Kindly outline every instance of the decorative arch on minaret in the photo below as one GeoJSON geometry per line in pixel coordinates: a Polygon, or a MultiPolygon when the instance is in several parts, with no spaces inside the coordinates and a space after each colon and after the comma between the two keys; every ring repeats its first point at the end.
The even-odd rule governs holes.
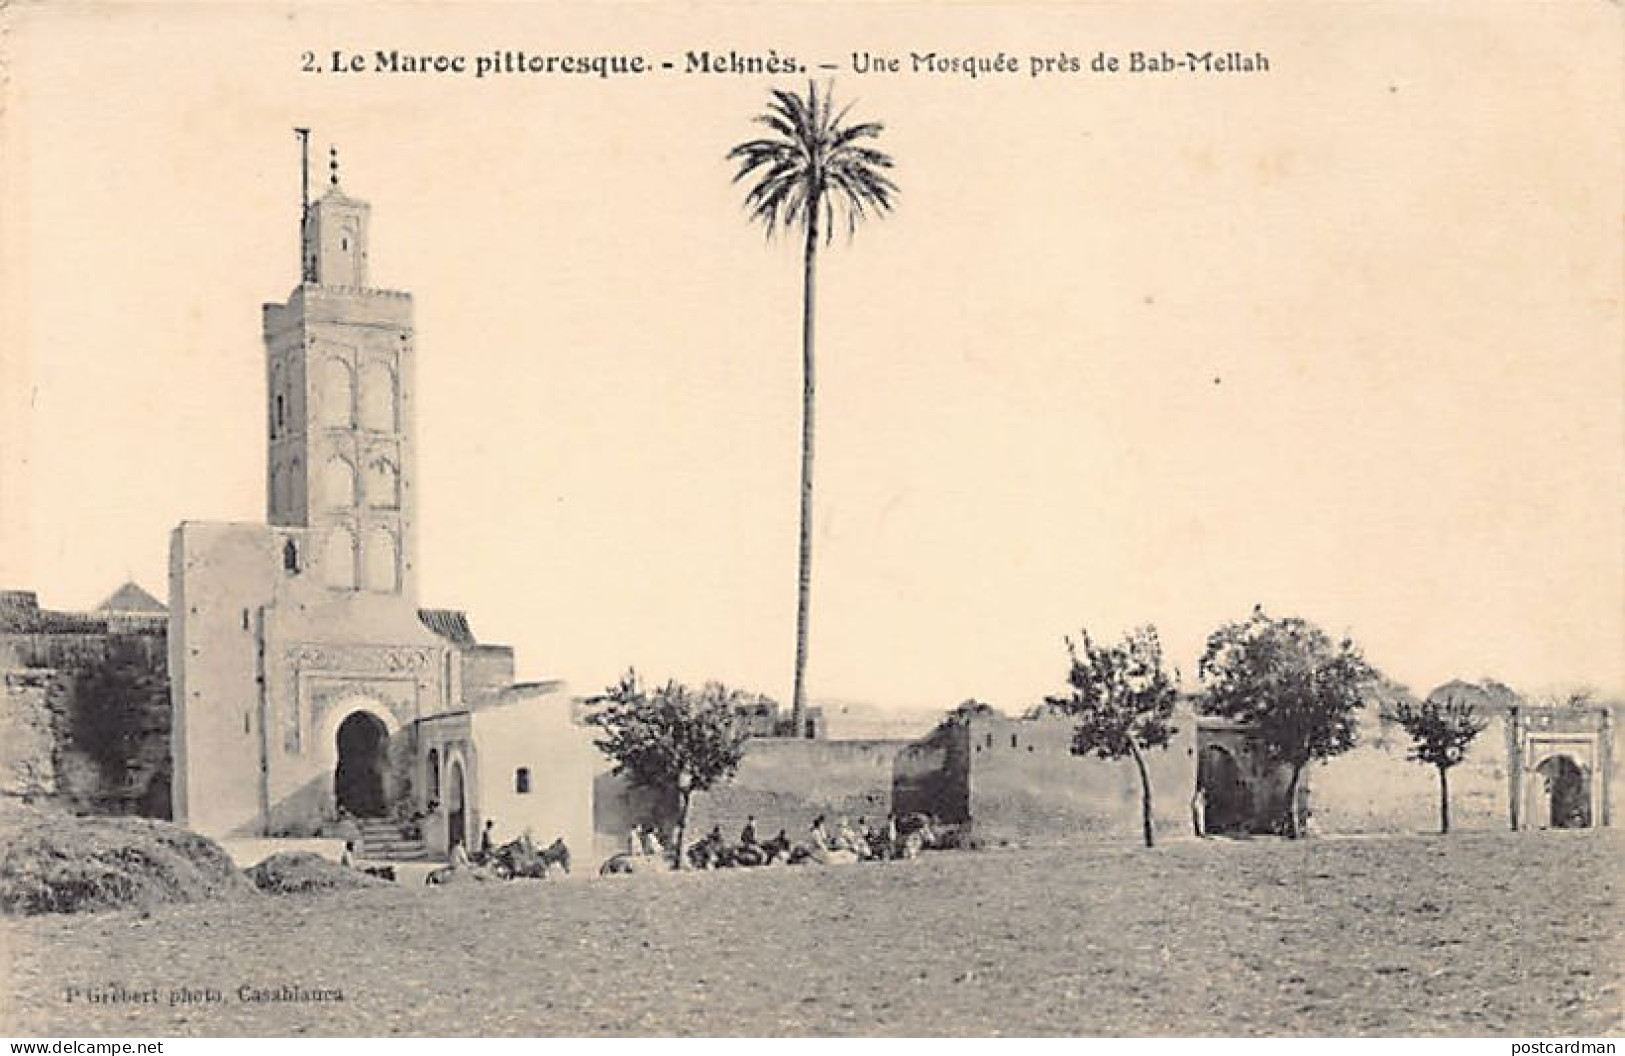
{"type": "Polygon", "coordinates": [[[353,506],[356,500],[356,472],[353,464],[342,456],[334,455],[328,459],[323,469],[322,482],[322,499],[324,508],[331,510],[347,509],[353,506]]]}
{"type": "Polygon", "coordinates": [[[367,463],[364,490],[366,501],[369,506],[382,509],[398,509],[401,504],[399,470],[387,455],[377,455],[367,463]]]}
{"type": "Polygon", "coordinates": [[[377,527],[367,530],[363,552],[366,588],[375,592],[392,593],[399,589],[399,550],[395,534],[387,528],[377,527]]]}
{"type": "Polygon", "coordinates": [[[368,430],[389,433],[397,432],[398,421],[398,389],[395,371],[389,363],[381,359],[370,359],[364,366],[361,373],[360,396],[361,425],[368,430]]]}
{"type": "Polygon", "coordinates": [[[357,543],[355,533],[347,527],[339,526],[330,530],[324,557],[324,576],[327,586],[338,589],[354,589],[356,585],[356,573],[357,543]]]}
{"type": "Polygon", "coordinates": [[[354,378],[350,366],[337,356],[326,356],[322,362],[319,375],[319,402],[321,409],[322,423],[327,426],[348,427],[354,423],[354,378]]]}

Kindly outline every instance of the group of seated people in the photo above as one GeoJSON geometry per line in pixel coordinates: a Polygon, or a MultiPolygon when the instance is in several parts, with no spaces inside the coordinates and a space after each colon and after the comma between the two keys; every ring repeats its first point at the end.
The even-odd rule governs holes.
{"type": "MultiPolygon", "coordinates": [[[[727,842],[719,825],[688,849],[689,863],[700,868],[740,865],[746,866],[772,864],[780,861],[792,863],[809,858],[825,861],[831,856],[849,855],[848,860],[878,860],[913,856],[923,846],[917,826],[906,833],[900,831],[899,818],[890,814],[882,825],[871,825],[861,816],[853,826],[844,816],[840,818],[833,832],[828,828],[826,816],[820,815],[810,824],[806,844],[794,846],[782,827],[774,838],[764,841],[759,840],[755,816],[748,817],[735,844],[727,842]]],[[[643,843],[648,854],[649,834],[645,832],[643,843]]]]}
{"type": "Polygon", "coordinates": [[[809,829],[809,839],[814,850],[847,851],[857,855],[860,860],[882,859],[902,856],[903,841],[896,816],[892,814],[887,816],[883,826],[869,825],[865,817],[859,817],[855,828],[844,815],[839,819],[833,834],[827,829],[825,816],[816,817],[809,829]]]}

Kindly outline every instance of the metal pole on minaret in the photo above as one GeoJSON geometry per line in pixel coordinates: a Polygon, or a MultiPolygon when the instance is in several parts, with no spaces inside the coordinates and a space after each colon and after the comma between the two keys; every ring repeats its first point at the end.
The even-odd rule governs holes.
{"type": "Polygon", "coordinates": [[[309,182],[309,141],[310,129],[297,126],[294,130],[300,140],[301,154],[301,208],[299,233],[297,244],[300,257],[299,268],[302,283],[314,281],[311,263],[307,256],[306,247],[307,224],[310,205],[309,182]]]}
{"type": "Polygon", "coordinates": [[[297,126],[294,130],[300,140],[301,148],[301,223],[304,216],[309,207],[309,141],[310,129],[297,126]]]}

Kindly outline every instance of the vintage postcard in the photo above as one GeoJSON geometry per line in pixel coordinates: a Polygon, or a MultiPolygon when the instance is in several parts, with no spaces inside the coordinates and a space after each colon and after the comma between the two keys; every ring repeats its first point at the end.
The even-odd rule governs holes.
{"type": "Polygon", "coordinates": [[[1620,1030],[1625,685],[1625,32],[1618,3],[322,3],[129,1],[0,4],[0,1033],[18,1038],[1039,1035],[1594,1038],[1620,1030]]]}

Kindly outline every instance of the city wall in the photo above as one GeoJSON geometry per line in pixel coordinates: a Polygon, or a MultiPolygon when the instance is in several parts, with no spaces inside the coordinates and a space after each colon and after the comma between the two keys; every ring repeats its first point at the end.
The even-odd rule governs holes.
{"type": "MultiPolygon", "coordinates": [[[[1074,723],[1061,717],[1010,718],[973,718],[966,726],[969,766],[968,798],[971,836],[977,844],[1031,844],[1082,841],[1132,841],[1140,838],[1142,829],[1141,781],[1133,759],[1109,760],[1071,754],[1074,723]]],[[[1164,749],[1153,749],[1145,754],[1153,795],[1153,825],[1158,837],[1193,836],[1190,801],[1196,778],[1194,718],[1181,715],[1173,741],[1164,749]]]]}
{"type": "MultiPolygon", "coordinates": [[[[1423,832],[1438,830],[1440,821],[1438,776],[1436,768],[1406,759],[1411,740],[1396,724],[1378,720],[1361,724],[1362,741],[1353,750],[1308,769],[1311,831],[1330,833],[1423,832]]],[[[1462,763],[1450,769],[1449,780],[1452,829],[1464,831],[1505,831],[1510,827],[1509,734],[1504,718],[1496,716],[1474,742],[1462,763]]]]}

